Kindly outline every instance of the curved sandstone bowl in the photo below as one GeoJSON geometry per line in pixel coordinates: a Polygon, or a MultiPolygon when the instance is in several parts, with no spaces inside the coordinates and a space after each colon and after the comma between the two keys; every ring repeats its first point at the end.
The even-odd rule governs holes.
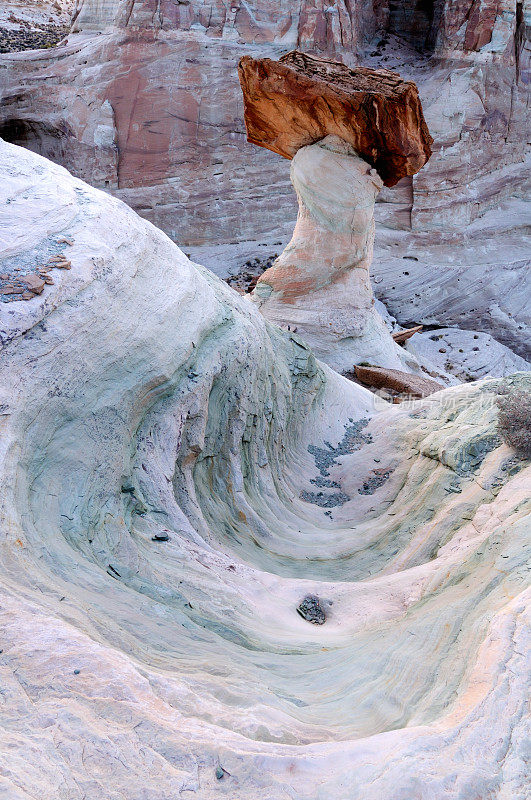
{"type": "Polygon", "coordinates": [[[525,375],[454,387],[411,405],[390,406],[320,363],[296,336],[267,323],[253,304],[186,257],[169,238],[118,200],[89,186],[37,154],[0,141],[1,268],[30,270],[63,246],[73,268],[54,271],[55,281],[30,301],[0,302],[0,661],[3,693],[0,732],[0,795],[11,800],[141,799],[340,800],[527,798],[522,756],[526,738],[528,595],[525,568],[529,537],[526,507],[530,471],[496,435],[496,391],[529,386],[525,375]]]}

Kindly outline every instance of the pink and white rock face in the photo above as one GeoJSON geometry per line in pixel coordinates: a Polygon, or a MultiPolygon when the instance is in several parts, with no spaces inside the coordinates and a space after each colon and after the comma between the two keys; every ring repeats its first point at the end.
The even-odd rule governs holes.
{"type": "Polygon", "coordinates": [[[234,4],[193,0],[189,4],[143,0],[112,2],[84,0],[67,48],[0,56],[0,135],[49,156],[89,182],[113,192],[184,245],[227,244],[249,240],[277,242],[290,235],[297,208],[282,160],[246,144],[236,66],[241,54],[276,57],[294,46],[374,67],[394,68],[418,85],[428,126],[435,140],[433,157],[419,175],[381,193],[376,204],[375,291],[403,324],[417,322],[487,329],[504,343],[522,351],[521,341],[530,338],[528,246],[524,239],[528,212],[524,155],[529,89],[529,51],[526,37],[525,8],[509,3],[474,2],[465,21],[462,3],[449,1],[423,5],[414,2],[340,3],[257,0],[234,4]],[[435,56],[431,61],[394,35],[394,31],[435,56]],[[418,258],[419,271],[402,261],[403,256],[418,258]],[[383,26],[386,34],[367,44],[369,37],[383,26]]]}

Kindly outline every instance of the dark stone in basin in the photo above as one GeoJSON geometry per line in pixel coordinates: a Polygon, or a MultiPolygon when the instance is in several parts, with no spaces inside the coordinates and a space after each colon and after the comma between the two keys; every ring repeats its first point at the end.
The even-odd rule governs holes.
{"type": "Polygon", "coordinates": [[[311,595],[306,595],[297,608],[299,615],[311,623],[321,625],[325,623],[326,619],[326,615],[321,605],[318,597],[311,595]]]}

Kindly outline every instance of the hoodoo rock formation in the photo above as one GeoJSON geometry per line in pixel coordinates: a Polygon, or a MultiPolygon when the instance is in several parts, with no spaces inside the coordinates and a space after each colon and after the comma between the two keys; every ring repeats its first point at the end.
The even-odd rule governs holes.
{"type": "Polygon", "coordinates": [[[374,395],[322,365],[298,337],[268,324],[256,308],[207,270],[192,263],[167,236],[121,202],[26,149],[0,142],[0,271],[26,275],[66,252],[72,268],[55,270],[55,281],[29,300],[0,301],[0,663],[2,691],[0,730],[0,795],[11,800],[221,800],[339,800],[527,799],[529,575],[526,569],[529,534],[529,466],[497,431],[497,404],[530,386],[525,375],[444,390],[409,407],[387,405],[377,412],[374,395]]]}
{"type": "Polygon", "coordinates": [[[393,186],[404,177],[414,175],[426,162],[431,154],[432,139],[425,123],[417,88],[413,82],[404,81],[396,73],[359,67],[352,70],[340,62],[313,56],[297,51],[291,51],[277,60],[242,57],[238,69],[243,95],[245,120],[248,141],[269,149],[287,158],[292,158],[301,147],[314,143],[330,135],[335,135],[352,145],[357,155],[369,162],[376,170],[386,186],[393,186]]]}
{"type": "Polygon", "coordinates": [[[416,361],[394,342],[375,306],[369,275],[374,243],[374,201],[383,184],[375,169],[357,155],[352,147],[337,136],[328,136],[320,142],[301,148],[291,162],[290,176],[299,201],[299,213],[292,239],[273,265],[260,276],[252,295],[267,319],[297,332],[325,362],[340,372],[348,372],[358,362],[365,361],[382,366],[407,368],[407,363],[413,366],[416,361]]]}
{"type": "Polygon", "coordinates": [[[426,125],[415,84],[403,82],[395,73],[363,69],[350,70],[341,64],[293,52],[278,61],[241,58],[239,70],[249,140],[292,159],[290,177],[298,197],[299,211],[293,237],[273,266],[262,274],[252,294],[266,318],[296,330],[329,365],[341,372],[350,371],[363,359],[381,367],[398,367],[409,362],[407,354],[396,345],[376,309],[369,276],[375,235],[374,204],[384,178],[389,186],[419,170],[429,159],[431,138],[426,125]]]}

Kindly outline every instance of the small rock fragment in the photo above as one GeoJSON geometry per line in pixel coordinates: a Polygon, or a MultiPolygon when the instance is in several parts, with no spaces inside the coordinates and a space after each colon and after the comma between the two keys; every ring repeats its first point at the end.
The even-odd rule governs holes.
{"type": "Polygon", "coordinates": [[[222,780],[225,776],[230,776],[230,773],[226,770],[220,765],[217,766],[215,773],[216,777],[218,780],[222,780]]]}
{"type": "Polygon", "coordinates": [[[324,624],[326,620],[326,616],[318,597],[313,595],[306,595],[296,610],[302,618],[314,624],[320,625],[324,624]]]}
{"type": "Polygon", "coordinates": [[[423,327],[422,325],[418,325],[411,328],[396,332],[391,334],[394,341],[400,344],[404,342],[411,337],[416,333],[421,331],[423,327]]]}
{"type": "Polygon", "coordinates": [[[170,537],[167,533],[163,533],[159,534],[155,534],[152,538],[152,541],[163,542],[169,541],[170,537]]]}
{"type": "Polygon", "coordinates": [[[354,367],[354,372],[357,379],[364,384],[377,389],[388,389],[421,398],[427,396],[444,388],[442,384],[432,380],[419,376],[404,372],[400,370],[377,367],[367,367],[360,364],[354,367]]]}
{"type": "Polygon", "coordinates": [[[29,290],[36,294],[41,294],[44,288],[45,283],[44,280],[35,274],[30,274],[20,278],[21,282],[25,284],[29,290]]]}

